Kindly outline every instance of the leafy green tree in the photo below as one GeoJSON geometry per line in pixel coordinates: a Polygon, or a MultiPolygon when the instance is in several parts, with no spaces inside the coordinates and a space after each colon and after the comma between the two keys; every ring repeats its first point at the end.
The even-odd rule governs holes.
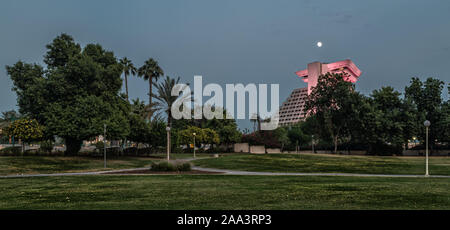
{"type": "Polygon", "coordinates": [[[344,80],[345,76],[343,73],[327,73],[324,75],[319,76],[318,82],[308,97],[305,107],[309,114],[315,116],[318,121],[319,126],[323,133],[327,133],[331,136],[334,147],[334,153],[337,152],[339,142],[339,138],[344,137],[348,132],[347,128],[352,119],[349,115],[352,110],[352,105],[355,97],[354,86],[352,83],[344,80]]]}
{"type": "MultiPolygon", "coordinates": [[[[401,106],[400,109],[401,113],[399,118],[402,123],[403,135],[403,142],[406,149],[408,146],[409,140],[410,140],[414,137],[419,133],[420,133],[420,126],[417,126],[417,115],[419,114],[417,108],[411,100],[407,98],[403,98],[401,106]]],[[[420,119],[418,120],[422,120],[424,119],[420,119]]]]}
{"type": "MultiPolygon", "coordinates": [[[[287,136],[289,139],[289,143],[294,149],[296,145],[301,146],[309,145],[311,141],[311,135],[315,135],[313,134],[309,135],[303,131],[307,129],[306,122],[300,122],[288,127],[287,132],[287,136]]],[[[311,127],[311,133],[315,133],[312,130],[313,128],[311,127]]]]}
{"type": "Polygon", "coordinates": [[[47,64],[48,68],[53,68],[62,67],[66,65],[71,57],[78,55],[81,51],[81,46],[78,44],[76,44],[71,36],[63,33],[59,36],[53,40],[52,44],[45,45],[48,51],[44,58],[44,63],[47,64]]]}
{"type": "Polygon", "coordinates": [[[281,145],[281,150],[283,150],[285,146],[289,145],[290,143],[290,139],[288,135],[288,130],[284,127],[279,127],[273,131],[275,137],[281,145]]]}
{"type": "Polygon", "coordinates": [[[400,93],[396,91],[391,87],[384,87],[379,90],[374,90],[371,96],[372,98],[373,105],[375,109],[380,110],[383,115],[378,117],[379,124],[379,128],[377,131],[378,140],[383,143],[391,143],[394,145],[398,146],[402,144],[404,140],[403,135],[403,128],[404,124],[401,119],[402,113],[402,102],[400,98],[400,93]]]}
{"type": "MultiPolygon", "coordinates": [[[[143,66],[141,66],[138,70],[138,76],[144,78],[144,80],[148,80],[149,82],[149,106],[152,106],[152,98],[154,94],[153,95],[152,87],[154,83],[153,80],[157,81],[160,77],[164,75],[164,72],[160,66],[159,66],[157,61],[155,61],[152,57],[145,62],[143,66]]],[[[151,115],[148,118],[150,121],[151,115]]]]}
{"type": "Polygon", "coordinates": [[[150,122],[146,122],[145,118],[147,117],[147,111],[146,109],[147,105],[145,105],[143,101],[137,99],[133,101],[131,108],[131,113],[129,118],[130,122],[130,131],[129,140],[139,143],[144,143],[154,148],[160,146],[166,146],[166,124],[163,119],[159,116],[155,116],[150,122]]]}
{"type": "Polygon", "coordinates": [[[149,124],[140,116],[138,114],[132,113],[129,116],[130,128],[130,132],[127,139],[134,142],[139,143],[149,143],[151,138],[151,128],[149,124]]]}
{"type": "Polygon", "coordinates": [[[441,132],[439,135],[441,136],[440,140],[447,143],[447,146],[449,146],[450,140],[450,101],[446,101],[442,106],[442,110],[441,115],[442,113],[441,119],[438,121],[437,126],[441,127],[441,132]]]}
{"type": "Polygon", "coordinates": [[[125,83],[126,93],[126,99],[129,100],[128,87],[128,78],[127,78],[131,73],[131,75],[135,75],[137,71],[137,69],[136,69],[131,61],[125,57],[120,60],[120,64],[122,65],[125,83]]]}
{"type": "Polygon", "coordinates": [[[350,131],[353,142],[361,142],[367,144],[369,148],[367,152],[381,155],[397,153],[401,152],[402,148],[415,133],[415,126],[410,124],[416,121],[414,117],[416,113],[414,106],[407,100],[400,99],[401,94],[390,87],[382,87],[381,89],[373,91],[369,98],[361,98],[354,108],[354,120],[351,124],[350,131]]]}
{"type": "Polygon", "coordinates": [[[35,119],[46,127],[46,136],[56,135],[65,139],[68,155],[79,152],[83,140],[90,139],[103,133],[103,125],[107,124],[107,138],[112,139],[121,139],[128,135],[129,129],[128,115],[130,111],[129,103],[119,95],[122,84],[121,75],[122,67],[112,52],[104,50],[99,44],[88,44],[82,49],[73,40],[70,36],[63,34],[54,39],[52,43],[46,46],[48,50],[44,60],[47,65],[47,70],[36,64],[26,64],[20,61],[14,65],[5,67],[14,84],[13,90],[17,93],[19,109],[21,113],[35,119]]]}
{"type": "MultiPolygon", "coordinates": [[[[218,119],[214,117],[213,119],[206,119],[204,116],[200,119],[193,119],[194,110],[192,110],[191,115],[191,119],[187,119],[171,120],[172,126],[175,130],[182,130],[186,129],[190,126],[194,126],[202,128],[209,128],[215,130],[219,134],[219,138],[222,144],[226,145],[227,148],[230,148],[232,143],[236,143],[241,141],[242,134],[239,130],[235,119],[229,119],[229,115],[230,116],[224,108],[218,108],[212,107],[211,110],[214,111],[221,111],[223,114],[223,119],[218,119]]],[[[197,109],[203,110],[203,107],[196,106],[196,110],[197,109]]],[[[189,99],[188,95],[185,99],[189,99]]]]}
{"type": "Polygon", "coordinates": [[[16,120],[21,118],[21,115],[19,114],[14,110],[12,110],[3,112],[0,118],[0,137],[5,136],[6,136],[5,132],[1,130],[3,130],[6,129],[12,122],[16,120]]]}
{"type": "Polygon", "coordinates": [[[182,130],[178,131],[178,141],[180,144],[184,144],[188,146],[191,144],[193,144],[193,140],[194,138],[193,133],[197,134],[196,135],[195,137],[196,141],[196,146],[200,146],[201,144],[206,142],[206,134],[204,131],[204,129],[194,126],[188,126],[187,128],[182,130]]]}
{"type": "Polygon", "coordinates": [[[428,78],[423,82],[416,78],[412,78],[410,85],[405,88],[405,98],[408,99],[417,106],[418,113],[416,117],[416,127],[420,127],[419,137],[424,143],[425,137],[425,133],[423,125],[424,120],[429,120],[431,123],[429,135],[429,140],[431,149],[435,147],[436,140],[441,141],[446,136],[442,136],[448,126],[441,126],[442,119],[445,115],[442,109],[444,105],[442,98],[441,98],[444,82],[438,79],[428,78]]]}
{"type": "Polygon", "coordinates": [[[22,141],[22,153],[24,150],[24,146],[25,142],[28,142],[38,140],[42,138],[43,137],[43,133],[44,127],[39,124],[36,119],[29,119],[23,118],[13,122],[6,128],[5,133],[10,136],[14,136],[22,141]]]}
{"type": "Polygon", "coordinates": [[[352,112],[348,115],[352,117],[351,118],[352,122],[349,123],[347,127],[349,132],[350,139],[348,144],[355,145],[361,145],[365,148],[370,152],[373,152],[372,148],[378,144],[379,137],[378,135],[381,128],[382,120],[384,119],[382,111],[376,108],[371,98],[366,97],[360,94],[356,94],[354,98],[355,102],[353,103],[352,112]]]}
{"type": "Polygon", "coordinates": [[[237,126],[231,125],[227,125],[217,129],[216,129],[219,135],[219,137],[221,141],[221,143],[228,145],[227,146],[231,144],[240,142],[242,136],[241,132],[237,129],[237,126]]]}
{"type": "MultiPolygon", "coordinates": [[[[166,133],[166,128],[167,126],[163,119],[157,116],[150,122],[150,137],[147,143],[149,143],[152,147],[165,146],[166,146],[167,142],[166,133]]],[[[172,147],[173,149],[176,143],[172,143],[172,147]]],[[[176,141],[176,134],[175,132],[175,138],[174,138],[176,141]]]]}
{"type": "Polygon", "coordinates": [[[216,131],[212,129],[208,128],[204,128],[203,130],[204,136],[204,140],[203,140],[205,144],[211,144],[211,145],[215,144],[219,144],[220,142],[220,138],[216,131]]]}
{"type": "Polygon", "coordinates": [[[220,143],[220,139],[219,136],[216,131],[213,130],[208,128],[201,128],[194,126],[190,126],[186,129],[178,131],[178,137],[179,143],[184,144],[188,146],[193,143],[193,137],[194,139],[193,133],[195,133],[196,146],[198,147],[202,144],[211,144],[211,145],[220,143]]]}
{"type": "Polygon", "coordinates": [[[19,108],[19,113],[33,117],[37,119],[41,123],[43,124],[44,118],[41,112],[46,110],[44,109],[48,104],[46,100],[45,95],[52,92],[46,92],[46,90],[52,90],[54,91],[59,89],[47,89],[45,85],[46,80],[44,77],[44,69],[40,66],[36,64],[29,64],[18,61],[15,65],[11,66],[6,66],[7,72],[14,84],[12,90],[16,92],[17,96],[17,100],[19,108]]]}
{"type": "Polygon", "coordinates": [[[198,119],[194,120],[194,124],[200,127],[205,128],[209,128],[216,131],[222,144],[225,144],[229,149],[232,143],[236,143],[240,141],[242,136],[241,132],[238,129],[235,119],[228,119],[232,116],[227,113],[226,109],[216,107],[218,108],[211,108],[212,112],[216,110],[222,112],[223,119],[218,119],[215,117],[212,119],[198,119]]]}

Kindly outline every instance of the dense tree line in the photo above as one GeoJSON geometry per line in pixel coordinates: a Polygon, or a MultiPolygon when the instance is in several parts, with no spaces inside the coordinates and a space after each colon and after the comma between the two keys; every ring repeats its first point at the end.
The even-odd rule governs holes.
{"type": "MultiPolygon", "coordinates": [[[[170,94],[175,84],[179,83],[179,78],[173,79],[168,76],[158,85],[157,81],[165,73],[155,59],[149,58],[140,68],[136,68],[128,58],[117,59],[112,51],[108,51],[98,44],[88,44],[83,47],[75,42],[72,37],[66,34],[61,34],[46,46],[47,51],[44,57],[45,66],[18,61],[15,65],[6,66],[7,73],[13,82],[13,89],[16,93],[20,113],[28,119],[42,126],[42,140],[53,140],[55,136],[63,138],[66,145],[66,154],[70,155],[78,153],[84,140],[91,140],[103,133],[106,124],[106,138],[110,140],[121,140],[124,144],[130,141],[144,144],[151,148],[165,145],[166,125],[174,126],[171,132],[174,145],[178,144],[178,133],[187,128],[188,121],[179,121],[172,123],[170,111],[171,106],[177,98],[170,94]],[[145,104],[138,99],[130,103],[128,93],[128,77],[136,74],[149,82],[149,103],[145,104]],[[158,115],[154,115],[158,110],[168,118],[166,122],[158,115]],[[122,86],[122,73],[125,81],[125,94],[120,93],[122,86]],[[153,85],[157,90],[157,95],[152,92],[153,85]],[[156,103],[151,99],[156,97],[156,103]]],[[[237,139],[230,140],[238,131],[234,120],[226,120],[227,124],[220,123],[223,130],[217,133],[208,135],[219,136],[222,141],[214,138],[214,143],[222,142],[228,143],[237,139]]],[[[20,136],[17,132],[11,135],[20,136]]],[[[206,126],[214,125],[209,122],[206,126]]],[[[199,125],[205,125],[202,121],[199,125]]]]}
{"type": "Polygon", "coordinates": [[[408,142],[414,138],[423,143],[425,139],[425,129],[423,123],[426,119],[431,122],[430,131],[430,143],[431,149],[436,148],[438,143],[445,146],[449,143],[450,118],[449,101],[442,100],[444,82],[438,79],[429,78],[422,82],[417,78],[412,78],[410,85],[406,87],[404,96],[390,86],[375,90],[368,96],[363,95],[355,90],[354,84],[344,80],[346,75],[328,73],[319,77],[318,83],[309,96],[306,106],[309,115],[303,124],[303,132],[315,136],[324,147],[330,149],[334,152],[338,152],[338,147],[345,148],[340,150],[360,149],[372,154],[384,154],[401,153],[402,149],[408,148],[408,142]]]}

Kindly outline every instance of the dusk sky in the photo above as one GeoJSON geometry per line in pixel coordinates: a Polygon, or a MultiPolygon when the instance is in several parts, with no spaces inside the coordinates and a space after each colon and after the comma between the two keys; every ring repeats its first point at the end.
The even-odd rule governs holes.
{"type": "MultiPolygon", "coordinates": [[[[11,91],[12,83],[6,73],[5,65],[11,65],[19,60],[43,64],[43,56],[46,51],[45,46],[61,33],[70,34],[79,44],[100,43],[105,49],[113,51],[118,58],[126,56],[138,67],[149,57],[157,59],[167,75],[173,77],[180,76],[183,82],[193,82],[194,75],[203,75],[203,83],[234,84],[263,83],[280,85],[280,104],[286,99],[293,89],[307,86],[293,72],[307,68],[307,64],[314,61],[330,62],[351,59],[363,72],[356,85],[357,90],[367,95],[373,90],[385,86],[391,86],[402,92],[412,77],[417,76],[423,80],[428,77],[439,78],[448,84],[450,80],[450,1],[387,0],[383,1],[306,1],[268,1],[264,0],[242,1],[181,0],[159,1],[73,1],[51,0],[42,1],[2,0],[0,8],[0,111],[16,109],[16,94],[11,91]],[[324,44],[320,49],[316,45],[318,40],[324,44]]],[[[130,97],[148,100],[148,83],[140,78],[131,77],[129,81],[130,97]]],[[[241,128],[250,127],[250,121],[237,121],[241,128]]],[[[444,99],[448,100],[448,90],[444,88],[444,99]]]]}

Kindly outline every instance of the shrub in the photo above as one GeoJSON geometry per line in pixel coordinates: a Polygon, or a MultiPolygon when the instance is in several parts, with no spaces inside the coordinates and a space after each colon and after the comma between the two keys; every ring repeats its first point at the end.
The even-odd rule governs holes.
{"type": "Polygon", "coordinates": [[[19,146],[15,146],[17,147],[8,147],[0,150],[0,154],[3,155],[21,155],[21,147],[19,146]]]}
{"type": "Polygon", "coordinates": [[[265,145],[265,147],[272,148],[280,148],[281,146],[280,142],[277,139],[271,130],[264,130],[266,131],[253,132],[255,133],[247,134],[242,136],[242,140],[243,142],[247,142],[251,145],[265,145]]]}
{"type": "Polygon", "coordinates": [[[121,152],[121,148],[119,147],[111,147],[106,149],[106,154],[110,156],[119,156],[121,152]]]}
{"type": "Polygon", "coordinates": [[[44,152],[45,153],[51,153],[53,149],[53,142],[50,140],[46,140],[48,141],[44,141],[40,143],[40,151],[44,152]]]}
{"type": "Polygon", "coordinates": [[[191,169],[191,165],[188,163],[178,164],[174,164],[164,161],[163,162],[157,163],[152,163],[150,170],[152,171],[165,172],[186,171],[190,171],[191,169]]]}
{"type": "Polygon", "coordinates": [[[368,153],[372,155],[387,156],[391,156],[395,154],[400,155],[402,154],[402,148],[401,146],[389,145],[388,144],[378,143],[379,144],[372,145],[372,147],[368,153]]]}
{"type": "Polygon", "coordinates": [[[174,153],[185,153],[185,150],[182,148],[178,146],[177,146],[173,148],[172,148],[171,152],[174,153]]]}
{"type": "Polygon", "coordinates": [[[189,163],[185,163],[177,165],[178,172],[179,171],[191,171],[191,164],[189,163]]]}
{"type": "Polygon", "coordinates": [[[97,141],[99,142],[95,143],[95,146],[98,151],[100,151],[104,149],[104,145],[105,146],[103,141],[97,141]]]}

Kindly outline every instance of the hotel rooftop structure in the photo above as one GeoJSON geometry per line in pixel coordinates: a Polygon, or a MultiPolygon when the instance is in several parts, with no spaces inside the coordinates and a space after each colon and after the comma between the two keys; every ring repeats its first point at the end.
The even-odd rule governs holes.
{"type": "Polygon", "coordinates": [[[304,82],[308,84],[307,87],[294,89],[293,91],[280,108],[279,117],[279,126],[285,126],[294,124],[305,119],[307,113],[304,110],[305,103],[312,90],[317,84],[319,76],[328,73],[326,72],[337,73],[346,73],[347,77],[346,80],[355,83],[361,74],[361,72],[351,60],[347,59],[342,61],[331,63],[312,62],[307,65],[307,69],[296,72],[296,75],[301,78],[304,82]]]}

